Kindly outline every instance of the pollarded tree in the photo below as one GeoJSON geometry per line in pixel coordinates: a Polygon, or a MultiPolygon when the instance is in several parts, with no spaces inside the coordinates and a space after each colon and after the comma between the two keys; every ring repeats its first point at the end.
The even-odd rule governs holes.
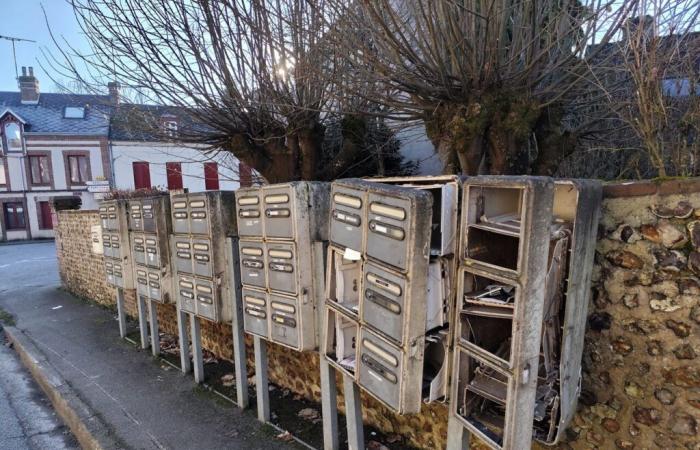
{"type": "Polygon", "coordinates": [[[341,85],[353,95],[364,95],[355,88],[368,81],[388,95],[375,99],[394,112],[395,118],[423,120],[442,161],[444,171],[450,173],[551,173],[562,156],[572,149],[576,135],[561,125],[567,112],[564,99],[587,75],[585,53],[590,43],[610,41],[623,22],[634,0],[554,0],[532,1],[506,0],[330,0],[334,8],[333,16],[343,18],[332,25],[337,29],[353,31],[333,33],[339,46],[343,46],[359,80],[341,85]]]}

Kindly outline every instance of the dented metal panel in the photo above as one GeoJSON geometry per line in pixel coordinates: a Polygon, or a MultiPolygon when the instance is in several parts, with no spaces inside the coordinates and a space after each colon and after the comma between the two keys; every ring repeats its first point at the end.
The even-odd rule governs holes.
{"type": "Polygon", "coordinates": [[[127,289],[135,289],[133,269],[134,263],[130,245],[128,219],[128,206],[126,200],[109,200],[100,202],[99,212],[102,229],[103,247],[103,255],[106,266],[106,276],[108,284],[127,289]]]}

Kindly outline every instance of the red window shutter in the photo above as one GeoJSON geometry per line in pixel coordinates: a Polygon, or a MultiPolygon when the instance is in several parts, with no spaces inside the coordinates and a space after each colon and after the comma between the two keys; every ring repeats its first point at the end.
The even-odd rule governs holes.
{"type": "Polygon", "coordinates": [[[134,181],[135,189],[144,189],[151,188],[149,164],[148,162],[132,162],[133,169],[134,181]]]}
{"type": "Polygon", "coordinates": [[[48,201],[39,202],[41,218],[41,229],[53,229],[53,220],[52,213],[50,205],[48,201]]]}
{"type": "Polygon", "coordinates": [[[206,190],[219,190],[219,180],[218,167],[217,163],[213,162],[205,162],[204,165],[205,187],[206,190]]]}
{"type": "Polygon", "coordinates": [[[252,186],[252,171],[250,166],[241,161],[239,164],[239,182],[241,187],[247,187],[252,186]]]}
{"type": "Polygon", "coordinates": [[[166,162],[167,185],[169,190],[179,189],[183,189],[183,185],[181,163],[177,162],[166,162]]]}

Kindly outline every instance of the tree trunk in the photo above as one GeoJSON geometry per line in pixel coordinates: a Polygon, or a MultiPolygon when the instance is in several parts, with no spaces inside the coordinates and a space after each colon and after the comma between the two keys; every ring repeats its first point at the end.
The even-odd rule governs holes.
{"type": "Polygon", "coordinates": [[[457,157],[459,162],[461,174],[473,176],[479,174],[481,162],[483,158],[484,150],[484,139],[483,135],[478,135],[473,137],[466,142],[460,142],[457,152],[457,157]]]}

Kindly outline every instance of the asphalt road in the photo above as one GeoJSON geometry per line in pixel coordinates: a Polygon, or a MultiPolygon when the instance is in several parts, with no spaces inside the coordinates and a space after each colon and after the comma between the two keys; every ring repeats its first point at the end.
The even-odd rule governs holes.
{"type": "MultiPolygon", "coordinates": [[[[54,412],[49,401],[20,362],[18,356],[6,343],[4,336],[0,329],[0,449],[79,449],[76,441],[54,412]]],[[[10,295],[14,292],[56,282],[57,278],[55,251],[53,242],[46,243],[0,246],[0,295],[10,295]]]]}

